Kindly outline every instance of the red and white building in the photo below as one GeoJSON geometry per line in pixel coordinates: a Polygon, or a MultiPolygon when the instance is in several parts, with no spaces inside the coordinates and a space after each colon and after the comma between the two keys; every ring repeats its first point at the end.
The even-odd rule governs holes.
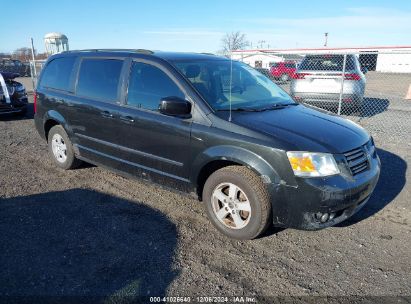
{"type": "Polygon", "coordinates": [[[378,46],[374,47],[358,47],[336,48],[310,48],[288,49],[261,49],[239,50],[233,51],[232,59],[243,61],[253,67],[269,68],[275,62],[292,60],[293,61],[300,61],[308,54],[354,54],[358,55],[361,64],[365,66],[370,70],[381,72],[394,73],[411,73],[411,46],[378,46]]]}

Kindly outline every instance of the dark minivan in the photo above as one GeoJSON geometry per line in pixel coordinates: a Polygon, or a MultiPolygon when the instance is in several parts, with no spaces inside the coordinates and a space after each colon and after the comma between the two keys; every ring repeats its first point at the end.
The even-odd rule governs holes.
{"type": "Polygon", "coordinates": [[[208,216],[217,229],[232,238],[249,239],[257,237],[270,225],[311,230],[324,228],[345,220],[365,205],[375,188],[380,172],[380,163],[373,140],[365,130],[349,120],[326,114],[294,102],[288,94],[263,75],[246,64],[208,54],[155,52],[144,50],[85,50],[65,52],[49,58],[41,74],[35,96],[35,124],[38,131],[48,142],[50,153],[57,166],[64,169],[76,168],[82,161],[103,166],[125,175],[142,178],[197,195],[204,203],[208,216]]]}

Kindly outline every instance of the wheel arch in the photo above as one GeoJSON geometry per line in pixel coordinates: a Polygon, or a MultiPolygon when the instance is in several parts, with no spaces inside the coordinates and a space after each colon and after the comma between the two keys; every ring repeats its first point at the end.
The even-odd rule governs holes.
{"type": "Polygon", "coordinates": [[[61,125],[66,131],[68,134],[70,130],[68,126],[66,121],[62,115],[58,112],[54,110],[50,110],[45,114],[44,119],[43,130],[44,128],[44,134],[47,141],[48,139],[48,135],[51,128],[57,125],[61,125]]]}
{"type": "Polygon", "coordinates": [[[224,167],[234,165],[238,165],[247,167],[261,177],[264,183],[280,183],[280,177],[274,168],[260,156],[253,152],[240,147],[230,146],[216,146],[208,149],[202,153],[194,160],[192,168],[191,180],[196,186],[198,197],[202,200],[202,193],[204,185],[209,176],[216,171],[224,167]]]}

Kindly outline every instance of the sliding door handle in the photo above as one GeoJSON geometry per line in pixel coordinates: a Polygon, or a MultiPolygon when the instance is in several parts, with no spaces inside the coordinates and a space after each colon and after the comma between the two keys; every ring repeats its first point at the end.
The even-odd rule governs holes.
{"type": "Polygon", "coordinates": [[[108,111],[102,111],[101,114],[103,117],[109,118],[113,118],[114,116],[113,114],[108,111]]]}
{"type": "Polygon", "coordinates": [[[133,117],[129,116],[120,116],[120,120],[127,122],[132,123],[135,121],[133,117]]]}

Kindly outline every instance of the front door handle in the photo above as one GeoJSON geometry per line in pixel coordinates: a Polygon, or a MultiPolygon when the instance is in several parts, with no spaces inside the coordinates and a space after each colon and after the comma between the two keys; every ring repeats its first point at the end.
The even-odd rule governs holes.
{"type": "Polygon", "coordinates": [[[103,117],[109,118],[113,118],[114,116],[113,114],[108,111],[102,111],[101,114],[103,117]]]}
{"type": "Polygon", "coordinates": [[[133,117],[129,116],[120,116],[120,120],[127,122],[132,123],[135,121],[133,117]]]}

